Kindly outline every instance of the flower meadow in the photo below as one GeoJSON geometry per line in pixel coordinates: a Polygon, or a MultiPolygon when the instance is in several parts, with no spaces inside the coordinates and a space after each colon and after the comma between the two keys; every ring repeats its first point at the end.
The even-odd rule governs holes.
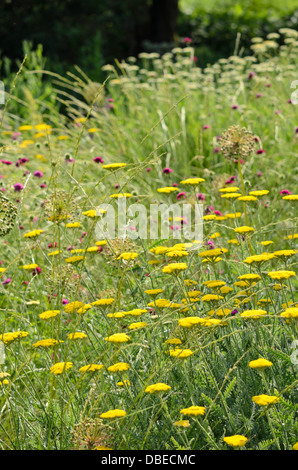
{"type": "Polygon", "coordinates": [[[147,53],[102,67],[107,76],[103,84],[94,83],[80,69],[63,77],[51,72],[26,69],[26,61],[21,65],[1,108],[0,199],[1,203],[0,322],[0,448],[4,450],[234,450],[298,450],[297,401],[298,372],[297,227],[297,176],[298,110],[292,84],[297,78],[298,32],[284,28],[265,39],[253,38],[250,56],[243,57],[239,46],[234,55],[202,69],[196,63],[193,50],[188,44],[163,55],[147,53]],[[137,220],[130,219],[125,235],[102,239],[95,228],[106,212],[96,210],[101,203],[111,204],[116,212],[123,197],[129,203],[182,205],[203,206],[203,240],[183,238],[183,230],[191,220],[168,216],[168,239],[140,238],[137,220]],[[52,78],[52,99],[43,98],[40,73],[52,78]],[[22,99],[18,84],[22,79],[22,99]]]}

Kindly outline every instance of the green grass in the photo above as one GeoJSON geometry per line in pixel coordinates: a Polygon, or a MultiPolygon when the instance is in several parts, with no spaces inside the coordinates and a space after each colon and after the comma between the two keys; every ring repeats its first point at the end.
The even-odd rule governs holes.
{"type": "Polygon", "coordinates": [[[268,41],[253,49],[250,57],[232,56],[202,70],[193,62],[193,48],[177,49],[163,57],[147,54],[140,54],[141,65],[136,67],[134,58],[104,67],[107,77],[105,84],[94,83],[80,70],[64,77],[48,73],[52,81],[45,96],[39,72],[25,66],[10,84],[1,118],[1,184],[5,197],[17,208],[15,219],[2,198],[0,335],[20,331],[28,333],[17,340],[4,336],[6,358],[0,372],[10,374],[0,379],[0,448],[10,450],[92,448],[102,445],[118,450],[176,450],[229,449],[223,437],[240,434],[247,438],[246,449],[265,450],[269,449],[290,450],[297,441],[297,368],[294,342],[297,338],[297,318],[288,321],[280,314],[290,307],[297,316],[297,276],[275,281],[268,272],[284,270],[296,272],[297,209],[295,200],[283,200],[282,189],[296,195],[297,106],[290,102],[297,65],[297,32],[285,31],[280,35],[285,44],[278,48],[268,41]],[[186,192],[180,202],[195,205],[198,192],[204,196],[204,213],[242,214],[234,218],[217,216],[204,222],[204,246],[179,259],[188,266],[177,275],[164,274],[163,267],[176,260],[153,251],[158,246],[169,247],[186,240],[168,239],[99,239],[96,230],[97,219],[82,214],[104,203],[112,203],[117,211],[117,200],[108,196],[119,192],[131,193],[127,204],[177,203],[177,192],[186,192]],[[254,135],[254,150],[248,155],[240,154],[243,165],[224,157],[219,139],[230,126],[245,128],[254,135]],[[246,203],[222,198],[219,189],[237,185],[241,194],[256,190],[269,190],[268,194],[246,203]],[[171,338],[180,338],[180,348],[191,350],[192,355],[184,360],[169,355],[174,346],[164,343],[171,338]],[[279,254],[260,265],[247,263],[248,256],[294,249],[283,256],[279,254]],[[206,262],[200,254],[212,246],[226,249],[217,262],[206,262]],[[172,302],[164,307],[147,305],[155,300],[144,291],[159,287],[164,291],[157,297],[172,302]],[[237,286],[239,275],[256,273],[261,277],[255,285],[237,286]],[[255,403],[251,398],[262,394],[277,397],[278,403],[263,407],[255,403]],[[93,160],[99,156],[107,163],[126,163],[125,167],[111,173],[93,160]],[[263,357],[273,364],[262,372],[251,368],[248,362],[263,357]],[[126,333],[131,340],[117,345],[104,340],[114,333],[126,333]],[[171,389],[153,395],[145,391],[148,385],[165,382],[171,389]],[[181,414],[181,410],[194,405],[204,407],[204,414],[196,417],[181,414]],[[60,375],[51,374],[51,367],[58,362],[70,362],[72,366],[60,375]],[[115,409],[125,410],[125,417],[110,420],[101,417],[102,413],[115,409]],[[208,288],[206,280],[223,280],[229,292],[208,288]],[[64,300],[81,302],[85,309],[68,313],[64,300]],[[129,364],[128,371],[112,373],[107,368],[119,361],[129,364]],[[240,314],[255,309],[267,312],[261,318],[247,319],[240,314]],[[200,323],[191,328],[181,327],[181,319],[195,316],[200,323]],[[186,186],[180,182],[192,176],[205,179],[197,186],[186,186]],[[34,346],[38,341],[51,338],[57,341],[57,345],[44,348],[34,346]],[[104,367],[96,372],[78,372],[86,364],[100,364],[104,367]],[[178,183],[178,191],[166,195],[156,190],[178,183]],[[234,229],[249,225],[255,231],[242,237],[234,229]],[[38,316],[49,309],[60,313],[49,321],[38,316]],[[92,305],[97,299],[114,299],[110,305],[100,307],[92,305]],[[132,262],[119,259],[120,253],[138,253],[132,262]],[[87,338],[73,340],[67,335],[83,331],[87,338]],[[43,230],[36,237],[24,238],[24,234],[37,229],[43,230]],[[72,256],[84,257],[76,265],[65,261],[72,256]],[[188,428],[173,425],[181,419],[189,420],[188,428]],[[204,296],[212,293],[220,296],[214,304],[204,296]],[[145,322],[141,329],[130,329],[131,323],[145,322]],[[102,246],[101,252],[87,251],[97,243],[102,246]],[[122,311],[127,313],[118,318],[108,314],[122,311]],[[192,297],[195,288],[201,292],[195,302],[192,297]],[[129,379],[130,385],[122,387],[116,384],[129,379]],[[222,317],[215,313],[224,307],[226,315],[222,317]],[[24,186],[19,193],[13,186],[18,183],[24,186]],[[78,222],[80,226],[68,228],[70,222],[78,222]],[[233,184],[225,183],[234,175],[233,184]]]}

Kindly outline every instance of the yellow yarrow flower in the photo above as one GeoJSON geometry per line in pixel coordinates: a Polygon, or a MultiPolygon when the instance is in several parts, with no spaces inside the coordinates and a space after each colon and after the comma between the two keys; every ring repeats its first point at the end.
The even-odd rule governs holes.
{"type": "Polygon", "coordinates": [[[269,190],[253,190],[255,191],[251,191],[250,190],[249,195],[254,196],[260,197],[261,196],[267,195],[269,192],[269,190]]]}
{"type": "Polygon", "coordinates": [[[170,263],[169,265],[165,266],[162,270],[163,273],[170,274],[179,272],[187,269],[187,264],[185,263],[170,263]]]}
{"type": "Polygon", "coordinates": [[[27,265],[24,265],[23,268],[25,270],[33,270],[37,268],[39,266],[36,264],[31,264],[27,265]]]}
{"type": "Polygon", "coordinates": [[[128,328],[130,329],[128,330],[133,330],[142,328],[148,325],[147,324],[146,322],[136,322],[131,324],[130,324],[128,328]]]}
{"type": "Polygon", "coordinates": [[[189,349],[181,349],[175,348],[174,350],[170,350],[170,356],[172,357],[176,357],[180,359],[185,359],[191,356],[194,353],[189,349]]]}
{"type": "Polygon", "coordinates": [[[213,294],[208,294],[204,295],[201,299],[203,302],[211,302],[218,301],[224,299],[224,297],[219,295],[213,294]]]}
{"type": "Polygon", "coordinates": [[[137,317],[143,314],[143,313],[147,313],[147,310],[145,309],[141,309],[137,308],[126,312],[126,315],[132,316],[136,316],[137,317]]]}
{"type": "Polygon", "coordinates": [[[224,286],[226,284],[225,281],[215,280],[208,280],[210,281],[206,281],[202,283],[207,286],[207,287],[211,289],[216,288],[218,288],[224,286]]]}
{"type": "Polygon", "coordinates": [[[44,231],[40,229],[38,229],[25,233],[23,237],[26,238],[35,238],[40,235],[40,234],[44,232],[44,231]]]}
{"type": "Polygon", "coordinates": [[[112,164],[108,164],[102,165],[103,170],[104,169],[111,170],[111,171],[116,170],[122,168],[123,168],[128,164],[124,163],[110,163],[112,164]]]}
{"type": "Polygon", "coordinates": [[[279,271],[272,271],[267,273],[269,277],[273,279],[274,280],[279,280],[288,279],[291,277],[297,276],[295,275],[297,274],[293,271],[281,270],[279,271]]]}
{"type": "Polygon", "coordinates": [[[117,333],[112,335],[111,335],[105,338],[105,341],[113,343],[122,343],[126,342],[130,340],[130,338],[127,334],[123,333],[117,333]]]}
{"type": "Polygon", "coordinates": [[[254,255],[247,257],[244,261],[244,263],[249,264],[261,264],[274,258],[275,258],[274,254],[270,253],[265,253],[258,255],[254,255]]]}
{"type": "Polygon", "coordinates": [[[247,273],[249,274],[243,274],[245,275],[238,276],[238,279],[245,281],[247,281],[248,284],[261,280],[261,276],[257,274],[251,273],[247,273]]]}
{"type": "Polygon", "coordinates": [[[270,240],[266,240],[259,243],[263,246],[269,246],[269,245],[274,243],[274,242],[270,240]]]}
{"type": "Polygon", "coordinates": [[[245,233],[253,232],[256,230],[252,227],[244,226],[240,227],[235,228],[235,232],[238,233],[242,234],[245,233]]]}
{"type": "Polygon", "coordinates": [[[243,318],[251,319],[250,318],[254,319],[258,319],[265,315],[267,315],[267,311],[266,310],[258,309],[253,309],[251,310],[247,310],[241,313],[240,316],[243,318]]]}
{"type": "Polygon", "coordinates": [[[99,299],[91,303],[92,306],[104,306],[111,305],[116,300],[113,298],[108,298],[104,299],[99,299]]]}
{"type": "Polygon", "coordinates": [[[205,179],[197,177],[192,177],[194,178],[189,178],[182,181],[180,183],[184,185],[199,185],[197,184],[201,183],[205,181],[205,179]]]}
{"type": "Polygon", "coordinates": [[[110,419],[124,417],[126,416],[126,412],[124,410],[120,409],[113,409],[115,410],[110,410],[106,412],[101,414],[100,417],[101,418],[106,419],[110,419]]]}
{"type": "Polygon", "coordinates": [[[71,302],[65,305],[64,309],[66,313],[74,313],[78,311],[84,305],[83,302],[77,301],[73,301],[75,302],[71,302]]]}
{"type": "Polygon", "coordinates": [[[253,368],[254,369],[261,370],[261,371],[268,367],[270,367],[274,364],[266,359],[260,358],[256,360],[254,360],[249,362],[249,367],[253,368]]]}
{"type": "Polygon", "coordinates": [[[75,264],[81,262],[84,258],[84,256],[72,256],[74,257],[70,257],[66,259],[65,260],[66,263],[75,264]]]}
{"type": "Polygon", "coordinates": [[[257,197],[250,195],[245,195],[247,196],[242,196],[238,197],[238,201],[249,202],[253,202],[258,200],[257,197]]]}
{"type": "Polygon", "coordinates": [[[164,188],[159,188],[158,187],[157,192],[162,193],[168,194],[175,191],[178,191],[178,188],[176,187],[162,187],[164,188]]]}
{"type": "Polygon", "coordinates": [[[230,446],[235,447],[242,447],[246,445],[248,439],[244,436],[240,435],[235,435],[231,436],[228,436],[224,438],[223,437],[224,442],[230,446]]]}
{"type": "Polygon", "coordinates": [[[68,228],[76,228],[81,226],[80,222],[74,222],[72,223],[67,223],[66,226],[68,228]]]}
{"type": "Polygon", "coordinates": [[[73,332],[75,333],[70,333],[67,335],[68,339],[72,340],[83,339],[88,338],[88,337],[85,333],[81,332],[73,332]]]}
{"type": "Polygon", "coordinates": [[[87,364],[89,365],[82,366],[79,370],[80,373],[91,372],[96,372],[104,368],[102,364],[87,364]]]}
{"type": "Polygon", "coordinates": [[[216,259],[216,258],[224,253],[228,252],[229,251],[225,248],[216,248],[214,249],[206,250],[198,254],[201,257],[212,260],[212,261],[216,259]]]}
{"type": "Polygon", "coordinates": [[[59,375],[71,368],[73,365],[73,363],[71,362],[60,362],[58,363],[57,363],[53,366],[50,368],[50,372],[55,375],[59,375]]]}
{"type": "Polygon", "coordinates": [[[126,379],[127,380],[117,382],[117,386],[121,387],[130,386],[130,381],[126,379]]]}
{"type": "Polygon", "coordinates": [[[128,198],[134,196],[130,193],[118,193],[110,195],[110,198],[128,198]]]}
{"type": "Polygon", "coordinates": [[[170,386],[165,384],[166,383],[157,383],[146,387],[145,392],[148,393],[152,394],[154,393],[158,393],[163,391],[167,391],[171,389],[171,387],[170,386]]]}
{"type": "Polygon", "coordinates": [[[43,347],[45,348],[58,345],[59,343],[59,341],[55,339],[49,338],[51,339],[47,339],[41,340],[33,344],[33,347],[37,348],[39,347],[43,347]]]}
{"type": "Polygon", "coordinates": [[[219,189],[219,192],[226,193],[234,193],[238,191],[239,189],[239,187],[225,187],[227,188],[223,188],[219,189]]]}
{"type": "Polygon", "coordinates": [[[47,310],[49,311],[45,311],[39,314],[39,316],[41,319],[45,319],[45,320],[53,318],[60,314],[60,310],[47,310]]]}
{"type": "Polygon", "coordinates": [[[21,339],[26,337],[29,333],[25,331],[17,331],[13,332],[8,332],[0,335],[0,341],[3,341],[3,343],[8,345],[18,339],[21,339]]]}
{"type": "Polygon", "coordinates": [[[155,288],[157,289],[151,289],[144,291],[147,295],[155,296],[163,292],[165,290],[163,289],[155,288]]]}
{"type": "Polygon", "coordinates": [[[122,259],[127,260],[125,261],[133,260],[138,257],[138,253],[132,252],[125,252],[121,254],[117,259],[117,260],[122,259]]]}
{"type": "Polygon", "coordinates": [[[281,199],[292,201],[297,201],[298,199],[298,195],[287,195],[285,196],[281,199]]]}
{"type": "Polygon", "coordinates": [[[280,401],[279,397],[275,396],[271,396],[264,394],[260,394],[262,395],[254,396],[252,397],[252,401],[259,405],[260,406],[266,406],[272,404],[278,403],[280,401]]]}
{"type": "Polygon", "coordinates": [[[122,372],[126,371],[130,368],[129,364],[122,362],[120,362],[108,367],[108,371],[111,372],[122,372]]]}
{"type": "Polygon", "coordinates": [[[190,425],[190,424],[189,420],[180,420],[173,423],[173,425],[177,427],[189,427],[190,425]]]}
{"type": "Polygon", "coordinates": [[[82,214],[87,217],[92,218],[98,217],[106,213],[106,210],[102,209],[93,209],[83,212],[82,214]]]}
{"type": "Polygon", "coordinates": [[[204,415],[205,413],[205,407],[201,406],[190,406],[190,407],[182,409],[180,412],[180,414],[182,414],[186,416],[195,416],[204,415]]]}
{"type": "Polygon", "coordinates": [[[182,344],[182,341],[178,338],[172,338],[167,340],[166,339],[165,344],[177,345],[182,344]]]}
{"type": "Polygon", "coordinates": [[[288,307],[290,308],[286,308],[285,311],[281,312],[280,316],[283,318],[292,319],[297,319],[298,317],[298,307],[288,307]]]}
{"type": "Polygon", "coordinates": [[[191,328],[196,325],[201,324],[205,321],[202,318],[193,316],[194,317],[186,317],[178,320],[179,327],[180,326],[184,328],[191,328]]]}
{"type": "Polygon", "coordinates": [[[290,249],[288,250],[281,250],[273,252],[274,256],[279,258],[288,259],[290,257],[295,255],[296,254],[296,250],[292,250],[290,249]]]}
{"type": "Polygon", "coordinates": [[[241,193],[236,193],[232,192],[230,193],[226,193],[221,195],[221,198],[230,199],[234,199],[238,198],[242,196],[241,193]]]}

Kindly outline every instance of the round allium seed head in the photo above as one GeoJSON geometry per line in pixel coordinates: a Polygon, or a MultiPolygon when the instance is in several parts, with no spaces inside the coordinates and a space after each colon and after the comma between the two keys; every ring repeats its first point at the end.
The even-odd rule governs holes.
{"type": "Polygon", "coordinates": [[[248,130],[239,126],[232,126],[222,135],[219,141],[219,145],[221,150],[225,156],[227,158],[234,161],[240,159],[245,160],[254,150],[255,145],[254,138],[253,134],[248,130]]]}

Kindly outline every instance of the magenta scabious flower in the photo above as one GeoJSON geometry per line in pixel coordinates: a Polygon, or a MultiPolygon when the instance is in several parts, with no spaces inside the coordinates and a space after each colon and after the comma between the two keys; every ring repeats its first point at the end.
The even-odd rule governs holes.
{"type": "Polygon", "coordinates": [[[288,190],[284,189],[285,190],[281,190],[280,193],[282,195],[289,195],[292,193],[288,190]]]}
{"type": "Polygon", "coordinates": [[[249,81],[250,80],[256,75],[255,72],[250,72],[248,76],[249,81]]]}
{"type": "Polygon", "coordinates": [[[178,183],[173,183],[172,186],[174,187],[178,187],[178,183]]]}
{"type": "Polygon", "coordinates": [[[198,200],[200,201],[204,201],[205,200],[205,196],[201,193],[199,193],[196,195],[198,200]]]}
{"type": "Polygon", "coordinates": [[[14,185],[14,190],[17,192],[19,192],[23,190],[24,188],[24,187],[21,183],[17,183],[15,184],[14,185]]]}
{"type": "Polygon", "coordinates": [[[44,176],[43,172],[42,172],[39,170],[38,170],[34,172],[34,176],[40,178],[42,178],[44,176]]]}
{"type": "Polygon", "coordinates": [[[232,105],[231,109],[235,110],[239,108],[239,106],[237,105],[232,105]]]}
{"type": "Polygon", "coordinates": [[[180,192],[178,193],[176,198],[179,200],[181,199],[185,199],[186,195],[186,193],[184,192],[180,192]]]}
{"type": "Polygon", "coordinates": [[[222,213],[220,211],[216,210],[213,211],[213,212],[215,215],[222,216],[222,213]]]}
{"type": "Polygon", "coordinates": [[[12,135],[12,140],[17,140],[18,137],[21,136],[21,132],[14,132],[12,135]]]}
{"type": "Polygon", "coordinates": [[[266,153],[265,150],[261,149],[260,149],[255,152],[258,154],[262,154],[266,153]]]}
{"type": "Polygon", "coordinates": [[[264,96],[262,95],[264,94],[258,93],[256,94],[256,98],[260,98],[264,96]]]}
{"type": "Polygon", "coordinates": [[[34,276],[40,274],[42,271],[40,267],[38,265],[36,268],[32,270],[32,276],[34,276]]]}
{"type": "Polygon", "coordinates": [[[205,125],[201,128],[204,130],[206,130],[210,128],[210,125],[205,125]]]}
{"type": "Polygon", "coordinates": [[[214,211],[214,207],[212,206],[207,206],[205,209],[205,215],[212,214],[210,213],[214,211]]]}
{"type": "Polygon", "coordinates": [[[96,163],[104,163],[104,161],[102,157],[98,156],[96,157],[92,160],[96,163]]]}
{"type": "Polygon", "coordinates": [[[12,163],[12,162],[7,160],[1,159],[0,162],[7,165],[11,165],[12,163]]]}
{"type": "Polygon", "coordinates": [[[183,40],[184,44],[190,44],[192,41],[193,40],[189,37],[185,37],[183,40]]]}
{"type": "Polygon", "coordinates": [[[231,176],[225,183],[225,185],[231,184],[236,180],[236,176],[231,176]]]}
{"type": "Polygon", "coordinates": [[[166,174],[172,173],[173,171],[171,168],[167,167],[163,169],[163,173],[166,174]]]}
{"type": "Polygon", "coordinates": [[[65,305],[69,303],[69,301],[68,300],[63,298],[62,300],[62,304],[65,305]]]}
{"type": "Polygon", "coordinates": [[[9,283],[13,280],[11,278],[8,278],[1,283],[4,285],[10,284],[9,283]]]}

